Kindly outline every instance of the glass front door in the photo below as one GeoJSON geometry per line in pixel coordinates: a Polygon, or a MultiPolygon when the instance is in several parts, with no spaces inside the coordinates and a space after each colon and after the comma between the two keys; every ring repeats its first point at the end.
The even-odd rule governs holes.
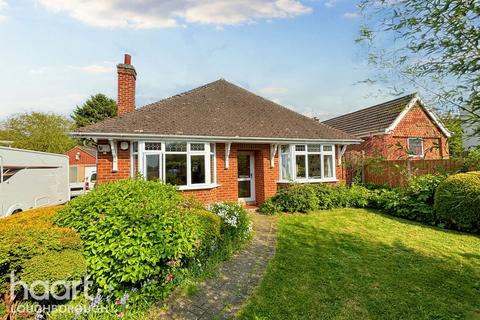
{"type": "Polygon", "coordinates": [[[238,169],[238,197],[240,201],[247,202],[251,202],[255,201],[254,178],[254,153],[250,152],[239,152],[237,157],[238,169]]]}

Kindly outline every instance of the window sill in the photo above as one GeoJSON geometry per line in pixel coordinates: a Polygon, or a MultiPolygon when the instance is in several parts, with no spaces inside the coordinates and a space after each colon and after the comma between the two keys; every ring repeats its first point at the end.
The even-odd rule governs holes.
{"type": "Polygon", "coordinates": [[[335,178],[330,178],[326,179],[318,179],[300,180],[290,180],[292,181],[286,180],[282,180],[276,182],[279,184],[287,184],[298,183],[302,184],[309,183],[317,183],[334,182],[338,182],[339,180],[335,178]]]}
{"type": "Polygon", "coordinates": [[[204,190],[211,189],[221,186],[218,184],[203,184],[199,185],[183,186],[181,186],[175,187],[178,188],[176,189],[181,191],[198,190],[204,190]]]}

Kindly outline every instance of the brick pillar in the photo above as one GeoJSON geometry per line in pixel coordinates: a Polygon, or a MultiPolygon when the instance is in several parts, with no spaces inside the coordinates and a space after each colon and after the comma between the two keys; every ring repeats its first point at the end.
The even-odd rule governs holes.
{"type": "Polygon", "coordinates": [[[120,116],[131,112],[135,110],[135,95],[136,73],[135,68],[131,64],[131,56],[125,53],[124,62],[125,63],[117,65],[118,83],[118,97],[117,101],[118,107],[117,114],[120,116]]]}

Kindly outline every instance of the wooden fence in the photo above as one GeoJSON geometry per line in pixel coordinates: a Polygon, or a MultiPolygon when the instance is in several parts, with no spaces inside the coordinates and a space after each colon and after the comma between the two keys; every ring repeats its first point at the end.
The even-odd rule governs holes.
{"type": "Polygon", "coordinates": [[[392,187],[396,187],[405,185],[409,176],[413,175],[418,176],[427,174],[444,173],[453,173],[459,171],[463,164],[463,160],[449,159],[443,159],[439,160],[393,160],[373,162],[363,167],[362,180],[366,183],[378,184],[383,185],[388,185],[392,187]]]}

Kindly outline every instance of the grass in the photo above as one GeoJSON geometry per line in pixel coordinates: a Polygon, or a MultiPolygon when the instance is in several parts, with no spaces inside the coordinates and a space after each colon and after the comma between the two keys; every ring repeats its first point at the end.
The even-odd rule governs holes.
{"type": "Polygon", "coordinates": [[[249,299],[240,316],[241,319],[480,319],[480,237],[439,229],[381,215],[371,210],[355,209],[340,209],[313,213],[308,215],[284,215],[280,217],[277,251],[260,286],[249,299]]]}

